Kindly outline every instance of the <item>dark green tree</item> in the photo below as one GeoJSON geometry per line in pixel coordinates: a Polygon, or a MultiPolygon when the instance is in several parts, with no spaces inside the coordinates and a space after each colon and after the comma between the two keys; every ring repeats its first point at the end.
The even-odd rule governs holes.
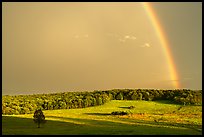
{"type": "Polygon", "coordinates": [[[123,95],[120,91],[116,96],[116,100],[123,100],[123,95]]]}
{"type": "Polygon", "coordinates": [[[102,105],[103,103],[102,99],[99,95],[96,99],[97,105],[102,105]]]}
{"type": "Polygon", "coordinates": [[[96,98],[93,98],[92,101],[92,106],[96,106],[97,104],[96,98]]]}
{"type": "Polygon", "coordinates": [[[45,122],[45,117],[41,109],[37,109],[34,113],[34,117],[33,115],[34,119],[33,119],[35,123],[36,123],[38,128],[40,128],[40,124],[44,124],[46,121],[45,122]]]}
{"type": "Polygon", "coordinates": [[[142,100],[143,98],[143,94],[142,93],[138,93],[139,96],[139,100],[142,100]]]}
{"type": "Polygon", "coordinates": [[[131,100],[135,100],[139,99],[139,97],[137,93],[136,92],[131,95],[131,100]]]}

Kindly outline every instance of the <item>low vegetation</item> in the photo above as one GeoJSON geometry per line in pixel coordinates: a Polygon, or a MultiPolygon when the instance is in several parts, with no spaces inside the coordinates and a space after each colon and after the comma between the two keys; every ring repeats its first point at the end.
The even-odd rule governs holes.
{"type": "Polygon", "coordinates": [[[202,90],[194,90],[184,89],[168,90],[146,89],[115,89],[111,90],[102,91],[84,92],[68,92],[49,94],[44,94],[24,95],[20,95],[12,96],[6,95],[2,97],[2,114],[4,115],[33,114],[36,109],[48,110],[67,109],[85,108],[93,106],[97,106],[102,105],[112,100],[144,100],[149,101],[168,100],[173,101],[170,103],[175,103],[185,105],[202,105],[202,90]]]}
{"type": "Polygon", "coordinates": [[[111,115],[128,115],[128,112],[122,111],[115,111],[111,112],[111,115]]]}

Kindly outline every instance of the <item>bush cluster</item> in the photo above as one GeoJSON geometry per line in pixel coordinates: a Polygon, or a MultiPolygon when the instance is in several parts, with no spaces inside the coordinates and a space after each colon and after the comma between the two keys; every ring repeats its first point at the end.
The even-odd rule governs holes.
{"type": "Polygon", "coordinates": [[[122,111],[115,111],[111,112],[111,115],[128,115],[128,112],[122,111]]]}
{"type": "Polygon", "coordinates": [[[132,109],[136,107],[134,106],[129,106],[128,109],[132,109]]]}

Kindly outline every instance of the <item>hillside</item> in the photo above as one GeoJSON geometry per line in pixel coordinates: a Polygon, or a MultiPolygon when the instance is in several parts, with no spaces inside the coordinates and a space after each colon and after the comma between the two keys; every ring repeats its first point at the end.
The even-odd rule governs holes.
{"type": "Polygon", "coordinates": [[[44,110],[43,112],[45,115],[47,121],[41,128],[37,128],[32,119],[34,114],[14,115],[2,115],[2,127],[3,135],[8,134],[51,134],[61,134],[65,135],[70,134],[78,134],[76,135],[85,134],[93,134],[97,135],[101,134],[126,135],[128,134],[133,135],[161,135],[165,134],[192,135],[202,135],[202,106],[185,106],[177,104],[172,104],[171,101],[163,100],[158,101],[116,100],[111,100],[103,105],[84,108],[72,109],[48,110],[44,110]],[[114,111],[121,111],[128,112],[129,115],[120,116],[116,115],[110,115],[114,111]],[[134,106],[134,109],[129,109],[128,106],[134,106]]]}
{"type": "Polygon", "coordinates": [[[2,96],[2,114],[6,115],[10,115],[15,114],[15,115],[22,114],[31,114],[37,109],[47,110],[68,109],[79,108],[83,108],[102,105],[112,100],[144,100],[149,101],[168,100],[173,103],[185,105],[202,105],[202,90],[197,90],[199,91],[186,89],[168,90],[146,89],[115,89],[111,90],[102,91],[84,92],[68,92],[48,94],[21,95],[11,96],[2,96]]]}

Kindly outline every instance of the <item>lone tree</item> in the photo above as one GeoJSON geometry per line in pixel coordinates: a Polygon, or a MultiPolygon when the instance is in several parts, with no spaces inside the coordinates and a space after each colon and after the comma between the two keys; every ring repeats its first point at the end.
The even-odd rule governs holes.
{"type": "Polygon", "coordinates": [[[34,119],[33,119],[36,124],[37,122],[37,127],[40,128],[40,124],[42,124],[46,122],[45,119],[45,117],[41,109],[36,110],[34,113],[34,117],[33,115],[34,119]]]}

